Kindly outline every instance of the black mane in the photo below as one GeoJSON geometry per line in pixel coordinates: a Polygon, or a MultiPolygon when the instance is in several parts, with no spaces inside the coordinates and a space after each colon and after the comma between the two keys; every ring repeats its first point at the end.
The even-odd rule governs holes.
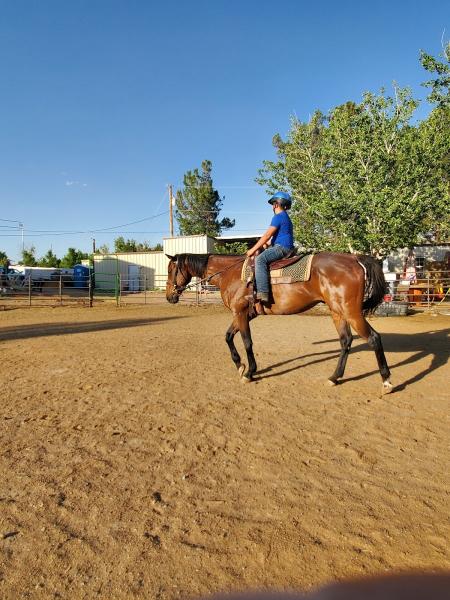
{"type": "Polygon", "coordinates": [[[210,254],[190,254],[184,253],[182,254],[178,254],[176,257],[179,268],[183,271],[184,270],[189,272],[192,276],[203,277],[206,270],[208,261],[210,254]]]}

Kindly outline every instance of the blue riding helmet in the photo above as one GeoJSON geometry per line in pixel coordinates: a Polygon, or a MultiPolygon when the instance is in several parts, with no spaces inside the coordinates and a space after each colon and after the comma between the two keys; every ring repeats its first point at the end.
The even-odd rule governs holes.
{"type": "Polygon", "coordinates": [[[292,200],[290,194],[282,191],[277,191],[267,202],[272,205],[276,203],[282,208],[286,210],[290,209],[292,204],[292,200]]]}

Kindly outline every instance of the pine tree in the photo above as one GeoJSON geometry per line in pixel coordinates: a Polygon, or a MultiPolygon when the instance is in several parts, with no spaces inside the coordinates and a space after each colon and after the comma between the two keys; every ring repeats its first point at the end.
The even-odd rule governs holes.
{"type": "Polygon", "coordinates": [[[201,166],[202,171],[195,169],[186,173],[183,180],[184,186],[183,190],[179,190],[176,195],[176,207],[175,216],[179,225],[180,235],[188,235],[205,234],[215,238],[224,229],[228,229],[234,226],[235,221],[228,218],[218,220],[223,198],[220,198],[218,191],[214,189],[211,175],[212,165],[211,161],[205,160],[201,166]]]}

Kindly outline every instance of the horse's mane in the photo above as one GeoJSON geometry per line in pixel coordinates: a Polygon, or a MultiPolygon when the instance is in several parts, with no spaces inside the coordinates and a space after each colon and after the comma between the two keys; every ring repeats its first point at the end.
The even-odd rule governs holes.
{"type": "Polygon", "coordinates": [[[180,269],[188,271],[193,276],[203,277],[206,270],[208,261],[210,254],[189,254],[186,253],[177,255],[177,261],[180,269]]]}

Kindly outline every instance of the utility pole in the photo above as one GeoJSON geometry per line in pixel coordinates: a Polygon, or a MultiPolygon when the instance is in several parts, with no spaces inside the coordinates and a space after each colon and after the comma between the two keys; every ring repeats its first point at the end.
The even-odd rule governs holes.
{"type": "Polygon", "coordinates": [[[170,236],[174,238],[173,217],[173,187],[170,183],[168,186],[169,192],[169,211],[170,231],[170,236]]]}
{"type": "Polygon", "coordinates": [[[24,224],[20,222],[19,225],[20,229],[21,229],[22,247],[22,253],[24,250],[24,224]]]}

